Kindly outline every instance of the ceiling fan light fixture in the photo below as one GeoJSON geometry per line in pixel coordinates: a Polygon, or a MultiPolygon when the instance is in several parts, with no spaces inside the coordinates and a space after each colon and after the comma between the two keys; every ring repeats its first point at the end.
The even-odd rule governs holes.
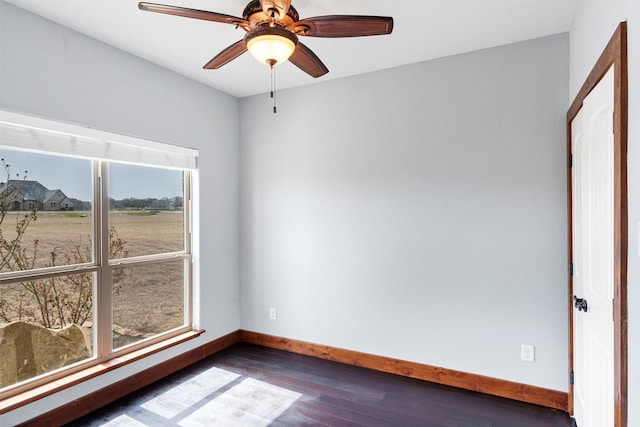
{"type": "Polygon", "coordinates": [[[288,60],[295,50],[298,40],[297,36],[290,31],[279,27],[260,27],[250,31],[245,35],[244,39],[246,46],[249,51],[258,61],[271,66],[282,63],[288,60]]]}

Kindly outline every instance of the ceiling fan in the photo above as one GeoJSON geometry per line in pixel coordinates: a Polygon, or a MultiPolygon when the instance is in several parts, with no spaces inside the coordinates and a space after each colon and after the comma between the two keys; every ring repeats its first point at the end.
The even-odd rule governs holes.
{"type": "Polygon", "coordinates": [[[393,27],[393,18],[389,17],[352,15],[331,15],[300,19],[297,11],[291,4],[291,0],[251,0],[243,11],[242,18],[219,13],[176,6],[140,2],[138,6],[141,10],[229,24],[243,29],[246,33],[242,39],[226,48],[204,65],[204,69],[218,69],[249,50],[254,57],[272,67],[289,59],[296,66],[314,78],[320,77],[329,71],[319,58],[306,46],[298,41],[299,36],[332,38],[380,35],[391,34],[393,27]]]}

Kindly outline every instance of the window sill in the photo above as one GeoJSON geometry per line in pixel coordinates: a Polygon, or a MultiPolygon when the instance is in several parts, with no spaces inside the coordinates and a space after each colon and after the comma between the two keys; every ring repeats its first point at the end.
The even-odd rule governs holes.
{"type": "Polygon", "coordinates": [[[196,338],[205,332],[204,330],[194,330],[172,337],[168,339],[148,346],[98,364],[45,384],[9,397],[0,402],[0,414],[6,413],[48,396],[69,388],[86,381],[126,365],[140,360],[157,353],[196,338]]]}

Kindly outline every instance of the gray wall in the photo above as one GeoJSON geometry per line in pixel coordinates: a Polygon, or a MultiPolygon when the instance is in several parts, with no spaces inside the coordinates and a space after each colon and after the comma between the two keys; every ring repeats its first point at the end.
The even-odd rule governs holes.
{"type": "Polygon", "coordinates": [[[629,410],[628,427],[640,425],[640,383],[634,380],[640,377],[640,310],[638,306],[640,299],[640,290],[638,286],[640,282],[640,250],[638,246],[640,219],[640,123],[640,58],[638,51],[640,47],[640,3],[635,0],[614,0],[606,2],[583,0],[580,4],[571,29],[570,48],[571,53],[570,66],[570,99],[573,100],[603,50],[621,21],[627,21],[628,29],[629,128],[628,133],[628,226],[629,233],[628,250],[628,339],[629,387],[628,394],[629,410]]]}
{"type": "Polygon", "coordinates": [[[196,244],[200,246],[199,257],[195,260],[197,268],[197,326],[207,330],[206,334],[195,340],[43,400],[0,417],[0,425],[9,426],[49,410],[174,355],[240,328],[239,300],[238,199],[239,126],[238,100],[234,98],[107,46],[0,1],[0,108],[7,110],[64,121],[200,149],[199,185],[200,205],[196,212],[196,236],[202,236],[196,244]]]}
{"type": "Polygon", "coordinates": [[[567,313],[565,115],[568,105],[568,34],[563,34],[350,78],[278,92],[278,115],[272,115],[267,95],[241,99],[241,236],[242,325],[245,329],[423,363],[560,390],[567,391],[567,313]],[[520,361],[520,344],[536,345],[536,363],[520,361]],[[277,307],[278,320],[269,320],[269,307],[277,307]]]}

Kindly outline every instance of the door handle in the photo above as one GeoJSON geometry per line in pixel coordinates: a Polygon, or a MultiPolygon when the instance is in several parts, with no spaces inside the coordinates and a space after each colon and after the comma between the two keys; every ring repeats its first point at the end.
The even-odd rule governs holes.
{"type": "Polygon", "coordinates": [[[574,295],[573,300],[574,298],[574,306],[580,311],[582,311],[587,312],[588,306],[587,300],[582,298],[579,298],[574,295]]]}

